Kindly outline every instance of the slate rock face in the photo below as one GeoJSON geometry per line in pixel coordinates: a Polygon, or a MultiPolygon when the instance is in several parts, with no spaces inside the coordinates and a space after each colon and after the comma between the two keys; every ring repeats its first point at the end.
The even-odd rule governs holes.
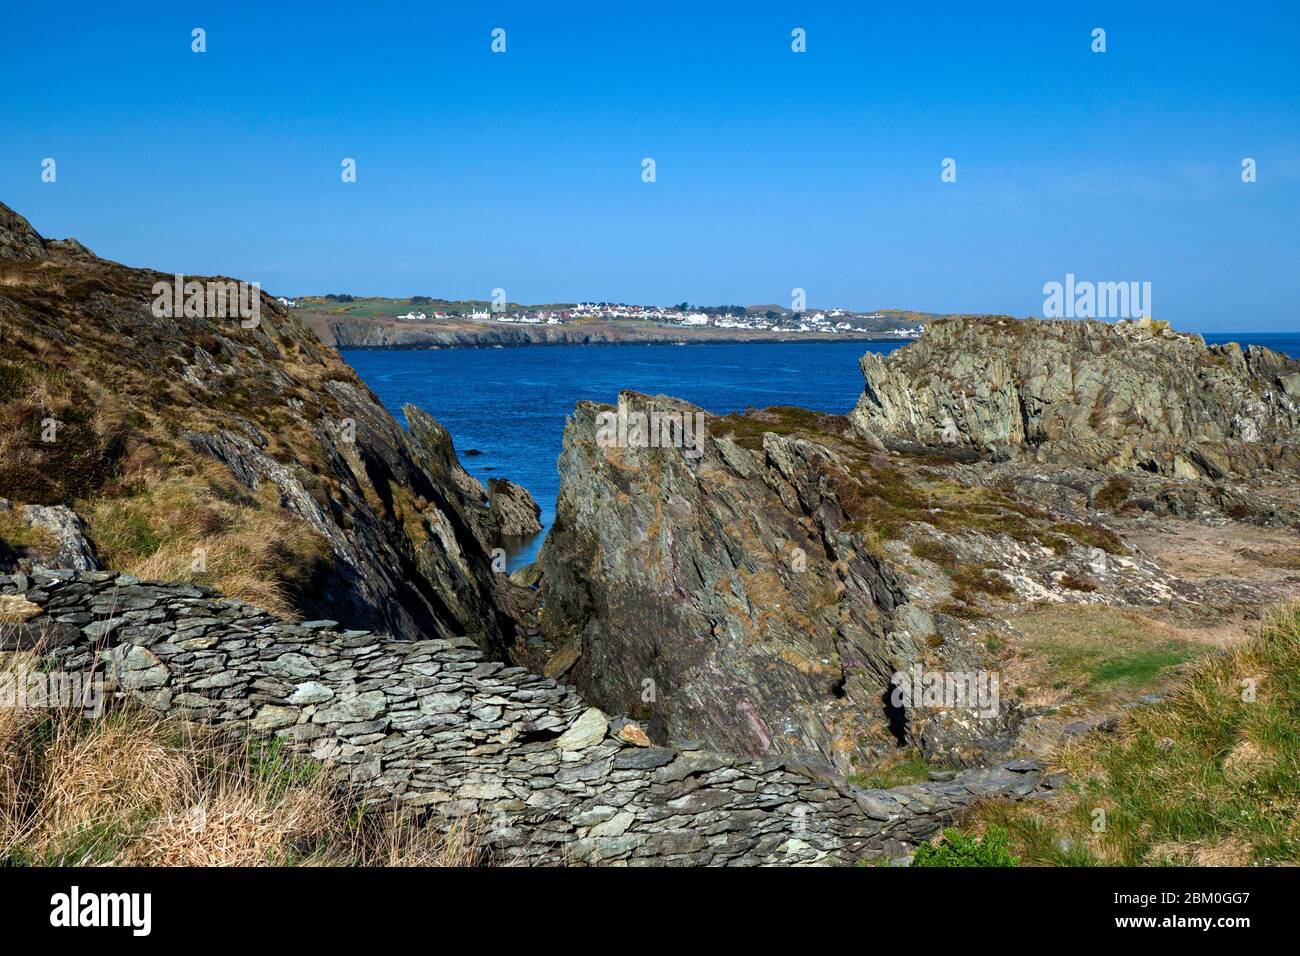
{"type": "Polygon", "coordinates": [[[981,798],[1041,798],[1051,791],[1036,763],[1020,761],[958,775],[953,780],[870,792],[791,761],[723,756],[697,749],[643,748],[616,738],[607,719],[562,684],[488,659],[466,639],[409,641],[323,622],[296,625],[198,586],[146,582],[108,572],[59,571],[0,578],[0,597],[32,631],[71,630],[74,637],[44,647],[53,668],[68,673],[97,673],[117,695],[168,718],[203,722],[229,733],[279,737],[289,748],[322,761],[332,778],[373,807],[417,815],[419,823],[444,830],[479,820],[484,851],[496,857],[549,864],[682,865],[847,864],[925,839],[981,798]],[[90,619],[112,625],[96,628],[68,623],[90,619]]]}
{"type": "MultiPolygon", "coordinates": [[[[829,476],[844,468],[833,452],[810,441],[767,434],[760,453],[741,446],[731,436],[702,435],[698,457],[683,448],[602,447],[597,440],[597,417],[605,408],[580,402],[565,431],[556,519],[541,553],[542,632],[557,646],[580,646],[580,655],[567,677],[595,704],[640,719],[652,740],[697,740],[716,750],[750,755],[781,754],[847,770],[853,757],[869,758],[892,741],[882,702],[892,674],[918,659],[913,643],[891,639],[902,592],[891,570],[856,538],[829,476]]],[[[693,415],[701,410],[677,400],[625,392],[619,398],[630,413],[693,415]]]]}
{"type": "MultiPolygon", "coordinates": [[[[1240,522],[1243,534],[1296,526],[1297,404],[1286,391],[1296,363],[1265,350],[1214,349],[1155,324],[1048,323],[986,319],[932,323],[921,340],[882,361],[868,354],[866,393],[849,419],[783,407],[710,419],[698,445],[601,435],[612,407],[580,402],[565,429],[555,521],[540,554],[541,637],[548,650],[542,673],[571,680],[594,706],[636,718],[654,743],[695,739],[712,750],[752,755],[779,754],[848,772],[868,770],[902,743],[936,764],[986,766],[1014,748],[1033,700],[1011,692],[987,706],[921,693],[906,701],[892,692],[902,674],[911,688],[1002,678],[1005,648],[1024,638],[1013,619],[1039,603],[1175,609],[1194,627],[1211,626],[1294,597],[1294,579],[1260,564],[1207,578],[1188,560],[1205,528],[1240,522]],[[1168,519],[1189,544],[1148,546],[1153,525],[1168,519]]],[[[685,422],[701,411],[675,399],[624,392],[618,400],[624,416],[685,422]]],[[[1291,543],[1284,533],[1266,539],[1282,555],[1291,543]]]]}
{"type": "Polygon", "coordinates": [[[861,434],[889,443],[968,448],[986,455],[1027,457],[1043,463],[1066,463],[1105,471],[1142,470],[1182,478],[1218,479],[1270,470],[1295,474],[1300,465],[1300,363],[1260,346],[1206,345],[1200,336],[1175,333],[1165,323],[1146,320],[1118,322],[967,317],[931,322],[918,341],[885,357],[869,352],[860,360],[867,385],[851,417],[861,434]]]}

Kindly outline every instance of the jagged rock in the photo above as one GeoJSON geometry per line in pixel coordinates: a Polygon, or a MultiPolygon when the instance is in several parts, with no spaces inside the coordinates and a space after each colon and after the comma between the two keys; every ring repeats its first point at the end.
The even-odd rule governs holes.
{"type": "Polygon", "coordinates": [[[483,549],[489,550],[494,542],[494,523],[487,507],[487,496],[481,484],[461,466],[455,452],[453,441],[447,429],[418,407],[409,404],[402,407],[409,426],[409,438],[413,452],[421,465],[449,494],[457,512],[467,522],[483,549]]]}
{"type": "MultiPolygon", "coordinates": [[[[87,534],[67,505],[74,500],[112,505],[132,491],[117,480],[128,454],[167,486],[175,478],[201,507],[208,494],[248,510],[281,511],[295,526],[283,591],[305,617],[330,617],[415,640],[425,636],[469,636],[503,657],[515,640],[514,605],[503,577],[491,570],[491,526],[482,490],[460,468],[443,429],[422,413],[410,414],[411,432],[402,429],[345,363],[292,312],[261,294],[255,319],[158,308],[157,283],[168,289],[175,277],[102,260],[74,240],[44,241],[25,219],[0,203],[0,312],[4,317],[0,361],[22,380],[35,375],[56,389],[45,402],[97,415],[60,422],[57,442],[42,441],[39,429],[15,429],[0,463],[0,494],[19,502],[59,539],[59,554],[49,558],[0,555],[4,562],[95,569],[94,528],[87,534]],[[221,462],[239,488],[209,466],[221,462]]],[[[190,276],[208,288],[234,280],[190,276]]],[[[40,412],[35,406],[16,410],[17,419],[40,412]]],[[[203,547],[204,527],[189,547],[203,547]]]]}
{"type": "Polygon", "coordinates": [[[1207,345],[1200,336],[1175,333],[1165,323],[1080,321],[971,317],[930,322],[920,340],[885,357],[869,352],[861,360],[867,388],[850,417],[860,433],[894,443],[973,449],[981,454],[1028,456],[1040,462],[1065,463],[1108,471],[1141,469],[1181,478],[1218,479],[1231,474],[1251,476],[1269,469],[1295,474],[1300,468],[1300,403],[1294,390],[1300,362],[1258,346],[1207,345]]]}
{"type": "Polygon", "coordinates": [[[45,258],[46,254],[42,239],[26,219],[3,204],[0,204],[0,259],[38,259],[45,258]]]}
{"type": "MultiPolygon", "coordinates": [[[[656,739],[699,739],[712,749],[755,756],[775,752],[848,768],[853,757],[866,759],[872,745],[892,739],[881,702],[893,672],[911,664],[917,651],[889,643],[893,613],[903,599],[901,583],[886,564],[846,533],[848,519],[828,477],[844,468],[833,452],[806,440],[766,435],[760,450],[743,447],[730,435],[702,434],[697,455],[684,448],[603,447],[596,438],[601,406],[582,402],[566,427],[555,522],[542,553],[543,632],[555,647],[578,641],[582,651],[568,677],[595,703],[639,719],[656,739]]],[[[629,414],[694,415],[701,410],[673,399],[623,392],[619,401],[629,414]]]]}
{"type": "Polygon", "coordinates": [[[489,507],[494,519],[498,534],[507,537],[520,537],[534,535],[541,531],[540,515],[542,510],[524,488],[506,479],[488,479],[489,507]]]}
{"type": "Polygon", "coordinates": [[[93,251],[74,238],[67,238],[58,240],[44,240],[45,247],[48,252],[59,257],[92,260],[98,258],[93,251]]]}
{"type": "MultiPolygon", "coordinates": [[[[965,373],[970,397],[952,448],[926,446],[932,434],[888,435],[893,449],[862,437],[861,415],[848,419],[780,408],[710,419],[699,443],[600,441],[600,422],[613,408],[580,402],[566,428],[555,523],[541,552],[541,632],[551,655],[543,672],[571,680],[594,705],[640,720],[654,739],[699,739],[712,750],[753,755],[782,754],[847,772],[872,765],[897,742],[914,746],[928,761],[966,767],[993,763],[1017,742],[1024,714],[1016,696],[996,695],[991,682],[1003,669],[998,644],[1019,639],[1012,617],[1036,604],[1086,604],[1135,609],[1176,608],[1197,627],[1227,625],[1295,596],[1294,577],[1284,571],[1300,518],[1293,472],[1211,482],[1139,470],[1123,473],[1011,455],[1017,420],[1002,413],[1025,396],[1003,350],[976,351],[965,373]],[[1230,522],[1267,547],[1252,568],[1206,578],[1194,568],[1225,543],[1205,542],[1205,531],[1230,522]],[[1165,514],[1185,521],[1194,563],[1184,572],[1185,556],[1153,533],[1152,519],[1165,514]],[[946,702],[923,691],[932,682],[983,681],[985,701],[946,702]],[[959,444],[972,427],[997,454],[959,444]]],[[[1054,355],[1055,342],[1104,340],[1132,389],[1127,348],[1145,349],[1144,381],[1181,383],[1181,361],[1206,355],[1204,344],[1140,325],[1117,331],[1098,322],[1067,333],[1050,323],[1015,323],[1020,355],[1054,355]]],[[[682,423],[701,411],[678,400],[624,392],[618,401],[624,415],[682,423]]],[[[1240,360],[1265,385],[1275,357],[1249,349],[1240,360]]],[[[900,376],[887,403],[865,395],[864,404],[894,409],[916,399],[900,376]]],[[[1212,368],[1200,372],[1230,392],[1244,388],[1226,358],[1221,382],[1212,368]]],[[[1268,403],[1278,430],[1290,407],[1275,388],[1268,403]]],[[[1268,455],[1284,463],[1292,433],[1276,433],[1268,455]]],[[[961,356],[935,352],[933,368],[953,368],[961,356]]],[[[1078,359],[1091,383],[1109,366],[1078,359]]],[[[1170,412],[1175,421],[1213,412],[1190,398],[1194,412],[1170,412]]],[[[1095,464],[1093,444],[1080,457],[1095,464]]]]}

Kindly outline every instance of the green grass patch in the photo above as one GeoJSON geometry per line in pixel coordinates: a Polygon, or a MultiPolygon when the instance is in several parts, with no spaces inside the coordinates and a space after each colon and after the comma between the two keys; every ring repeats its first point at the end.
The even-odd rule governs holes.
{"type": "Polygon", "coordinates": [[[1118,735],[1089,735],[1056,756],[1070,781],[1054,801],[1036,804],[990,805],[979,810],[970,827],[999,826],[1007,829],[1012,849],[1032,865],[1300,865],[1300,638],[1300,610],[1292,609],[1269,621],[1260,634],[1228,655],[1202,659],[1165,703],[1130,711],[1118,735]]]}
{"type": "Polygon", "coordinates": [[[930,768],[922,758],[917,755],[911,755],[887,767],[850,774],[847,778],[850,783],[865,789],[887,789],[928,781],[930,768]]]}
{"type": "Polygon", "coordinates": [[[1168,630],[1156,629],[1151,620],[1129,611],[1090,605],[1039,606],[1018,615],[1013,622],[1026,636],[1025,653],[1035,661],[1044,685],[1057,688],[1098,689],[1111,687],[1132,688],[1150,685],[1171,669],[1205,653],[1207,646],[1177,638],[1168,630]]]}

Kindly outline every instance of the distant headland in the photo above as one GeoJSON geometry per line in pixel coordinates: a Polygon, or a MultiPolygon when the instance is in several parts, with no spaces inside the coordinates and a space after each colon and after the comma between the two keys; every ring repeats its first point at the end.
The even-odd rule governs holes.
{"type": "Polygon", "coordinates": [[[342,348],[417,348],[639,343],[831,341],[835,340],[908,341],[919,337],[925,324],[943,315],[887,308],[868,312],[838,308],[797,310],[775,305],[662,306],[604,302],[524,305],[497,300],[450,300],[421,296],[386,298],[335,294],[280,299],[281,304],[295,311],[325,343],[342,348]]]}

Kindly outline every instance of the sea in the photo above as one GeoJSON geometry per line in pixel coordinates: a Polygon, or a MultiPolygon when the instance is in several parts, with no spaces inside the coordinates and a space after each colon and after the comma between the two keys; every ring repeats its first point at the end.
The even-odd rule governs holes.
{"type": "MultiPolygon", "coordinates": [[[[675,396],[719,415],[776,405],[792,405],[829,413],[846,414],[856,403],[864,385],[858,361],[865,351],[888,353],[904,343],[831,342],[759,343],[641,344],[430,349],[421,350],[345,349],[340,352],[396,418],[404,423],[401,407],[408,403],[424,409],[450,430],[463,467],[485,484],[488,478],[507,478],[526,487],[542,509],[543,534],[509,548],[508,566],[511,571],[534,560],[544,534],[553,521],[559,482],[556,468],[566,419],[580,399],[614,404],[621,389],[675,396]]],[[[1263,333],[1255,334],[1205,334],[1206,341],[1259,344],[1300,359],[1300,333],[1263,333]]]]}

